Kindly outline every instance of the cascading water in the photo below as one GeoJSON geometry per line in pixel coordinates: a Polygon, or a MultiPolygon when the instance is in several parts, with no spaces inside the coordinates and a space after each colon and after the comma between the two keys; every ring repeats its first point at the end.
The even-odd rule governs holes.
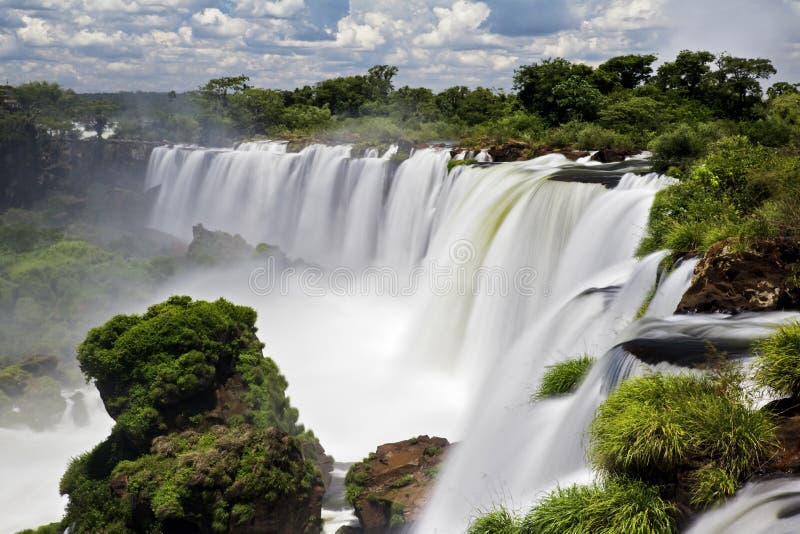
{"type": "MultiPolygon", "coordinates": [[[[259,310],[259,335],[289,381],[289,392],[304,421],[338,460],[353,462],[383,443],[427,432],[462,441],[449,459],[418,532],[462,532],[473,514],[502,502],[522,511],[553,485],[592,479],[584,458],[583,433],[599,402],[625,377],[643,371],[643,360],[669,370],[681,361],[664,348],[674,343],[698,357],[708,338],[735,352],[788,316],[774,313],[738,318],[672,317],[695,264],[688,260],[657,282],[663,251],[639,260],[635,256],[655,193],[672,180],[653,174],[639,175],[627,172],[642,168],[640,159],[613,166],[549,155],[526,162],[457,167],[447,173],[448,150],[422,149],[398,166],[391,158],[398,148],[353,159],[350,146],[313,146],[288,154],[285,142],[241,143],[235,150],[164,146],[153,151],[145,185],[158,190],[149,225],[187,239],[195,223],[280,247],[289,257],[318,265],[329,275],[347,265],[356,282],[345,291],[329,277],[317,286],[266,294],[255,292],[248,270],[212,271],[178,280],[150,300],[157,301],[177,292],[211,300],[223,296],[259,310]],[[547,365],[585,353],[599,358],[576,395],[531,404],[530,398],[547,365]],[[362,266],[394,277],[388,291],[362,290],[362,266]],[[652,288],[656,291],[642,320],[633,320],[652,288]]],[[[98,436],[70,450],[74,455],[103,438],[98,436]]],[[[60,472],[53,472],[48,483],[55,487],[60,472]]]]}
{"type": "MultiPolygon", "coordinates": [[[[610,348],[654,283],[662,253],[638,262],[633,254],[643,235],[650,204],[657,190],[671,181],[655,175],[636,176],[617,169],[614,189],[605,188],[604,183],[573,183],[546,179],[555,172],[585,171],[585,167],[556,154],[527,162],[486,167],[460,167],[446,174],[447,151],[431,149],[419,150],[392,174],[381,174],[374,158],[352,160],[343,148],[311,147],[299,154],[283,156],[297,161],[294,165],[322,172],[300,178],[297,169],[259,153],[260,162],[236,151],[213,152],[197,160],[191,173],[180,172],[174,180],[181,187],[162,187],[152,222],[160,229],[176,232],[175,224],[187,229],[194,221],[248,236],[241,220],[253,221],[245,215],[224,223],[218,214],[245,198],[232,193],[241,188],[264,192],[235,209],[247,215],[253,203],[266,214],[258,227],[266,236],[272,223],[283,229],[272,242],[286,248],[289,255],[330,265],[337,259],[381,264],[403,271],[419,265],[428,276],[410,307],[412,343],[399,340],[409,354],[401,362],[423,374],[444,373],[473,407],[450,416],[470,414],[468,426],[461,431],[465,440],[451,461],[422,532],[448,528],[462,530],[476,506],[488,506],[506,491],[523,499],[552,484],[553,477],[579,472],[584,476],[580,433],[602,395],[583,395],[585,409],[566,433],[562,424],[528,402],[532,387],[546,364],[586,351],[600,355],[610,348]],[[281,220],[282,213],[264,210],[269,201],[297,206],[295,213],[312,206],[319,224],[292,227],[281,220]],[[514,445],[527,441],[526,432],[535,434],[544,454],[548,447],[560,447],[559,459],[542,464],[540,455],[514,445]],[[203,195],[219,200],[216,215],[199,219],[202,210],[180,202],[203,195]],[[335,230],[345,228],[346,252],[337,258],[325,245],[337,241],[335,230]],[[252,181],[304,182],[293,189],[257,189],[252,181]],[[431,282],[431,272],[446,272],[445,288],[431,282]],[[299,236],[309,246],[300,254],[295,246],[299,236]],[[386,194],[379,195],[375,177],[386,194]],[[494,450],[487,464],[486,450],[494,450]],[[378,242],[375,252],[367,243],[378,242]],[[172,219],[162,218],[167,209],[172,219]]],[[[319,428],[303,394],[293,394],[310,427],[319,428]]],[[[412,420],[425,410],[425,406],[405,406],[412,420]]],[[[289,384],[299,382],[288,365],[289,384]]],[[[375,446],[374,442],[361,448],[362,455],[375,446]]],[[[167,160],[173,156],[166,153],[153,156],[167,160]]],[[[150,179],[147,183],[165,183],[164,179],[150,179]]],[[[323,443],[327,431],[321,421],[323,443]]]]}

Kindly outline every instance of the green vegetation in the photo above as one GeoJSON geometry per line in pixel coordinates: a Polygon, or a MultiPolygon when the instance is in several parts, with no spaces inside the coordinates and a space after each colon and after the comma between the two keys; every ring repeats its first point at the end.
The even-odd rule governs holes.
{"type": "Polygon", "coordinates": [[[520,534],[608,533],[623,532],[634,534],[663,534],[676,532],[677,506],[662,496],[661,488],[633,479],[613,477],[600,484],[559,488],[547,496],[526,515],[519,530],[520,534]]]}
{"type": "Polygon", "coordinates": [[[354,506],[356,500],[364,491],[364,484],[369,475],[369,466],[367,462],[373,458],[368,457],[363,460],[352,465],[347,472],[345,479],[345,501],[354,506]]]}
{"type": "MultiPolygon", "coordinates": [[[[777,449],[777,424],[768,412],[755,409],[746,385],[751,378],[739,367],[727,361],[724,354],[709,348],[709,371],[670,375],[654,374],[626,379],[599,407],[589,430],[588,456],[599,477],[593,485],[558,488],[533,507],[520,523],[510,514],[493,512],[477,519],[473,525],[505,525],[498,532],[518,532],[522,534],[604,532],[675,533],[688,515],[720,502],[733,495],[744,481],[770,460],[777,449]]],[[[766,353],[800,355],[798,326],[791,323],[757,346],[764,347],[756,377],[762,376],[766,353]]],[[[763,385],[778,389],[776,385],[757,377],[763,385]]]]}
{"type": "Polygon", "coordinates": [[[463,159],[459,160],[455,159],[450,159],[447,164],[448,171],[451,171],[454,167],[462,165],[470,165],[478,163],[477,159],[471,158],[463,159]]]}
{"type": "Polygon", "coordinates": [[[61,385],[78,385],[79,375],[54,356],[34,354],[15,362],[0,362],[0,426],[27,425],[35,429],[43,429],[58,422],[61,418],[67,406],[65,399],[61,395],[61,385]]]}
{"type": "Polygon", "coordinates": [[[391,482],[390,488],[395,489],[401,488],[409,485],[415,481],[413,474],[409,474],[391,482]]]}
{"type": "Polygon", "coordinates": [[[704,507],[732,494],[738,485],[769,457],[775,446],[775,424],[766,413],[753,409],[739,379],[728,380],[725,375],[714,377],[695,375],[681,375],[667,376],[657,374],[625,381],[600,407],[591,427],[590,459],[595,467],[605,473],[675,483],[682,476],[689,475],[688,489],[693,507],[704,507]]]}
{"type": "Polygon", "coordinates": [[[317,463],[321,448],[313,435],[297,423],[298,414],[285,395],[286,382],[273,361],[262,356],[262,345],[255,335],[255,311],[220,299],[215,302],[192,301],[189,297],[173,297],[139,315],[119,315],[89,333],[79,348],[78,359],[87,379],[95,380],[108,412],[116,421],[110,437],[90,452],[73,460],[61,481],[61,492],[70,496],[64,523],[77,532],[114,531],[157,531],[181,528],[226,533],[234,525],[254,525],[259,517],[275,517],[287,531],[310,532],[318,528],[321,478],[317,463]]]}
{"type": "Polygon", "coordinates": [[[790,152],[778,151],[753,143],[743,135],[723,138],[708,145],[706,156],[683,174],[679,183],[659,192],[652,206],[647,236],[640,245],[639,254],[646,254],[665,247],[677,255],[702,253],[712,244],[725,238],[734,237],[744,241],[755,238],[794,237],[800,235],[800,219],[789,198],[800,189],[800,158],[790,152]]]}
{"type": "Polygon", "coordinates": [[[755,344],[755,350],[758,356],[755,361],[755,379],[758,384],[779,394],[794,397],[800,396],[800,323],[794,322],[780,326],[774,334],[755,344]]]}
{"type": "Polygon", "coordinates": [[[533,400],[538,400],[572,393],[577,387],[588,372],[595,360],[587,354],[584,354],[579,357],[561,362],[547,367],[544,374],[540,385],[537,391],[533,396],[533,400]]]}
{"type": "Polygon", "coordinates": [[[498,508],[476,518],[468,527],[467,534],[519,534],[521,523],[519,518],[503,507],[498,508]]]}

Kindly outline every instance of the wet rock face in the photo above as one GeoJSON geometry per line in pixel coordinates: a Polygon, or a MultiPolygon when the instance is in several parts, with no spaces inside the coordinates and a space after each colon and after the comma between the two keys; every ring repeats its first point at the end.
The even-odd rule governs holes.
{"type": "Polygon", "coordinates": [[[710,247],[703,259],[697,264],[690,287],[683,296],[675,313],[712,313],[717,312],[734,314],[747,311],[766,311],[790,309],[800,309],[800,242],[786,239],[774,240],[759,240],[749,244],[744,251],[737,241],[725,240],[710,247]]]}
{"type": "Polygon", "coordinates": [[[602,163],[611,163],[624,161],[626,157],[632,155],[630,151],[621,150],[610,148],[605,148],[596,152],[591,159],[602,163]]]}
{"type": "Polygon", "coordinates": [[[381,445],[363,461],[353,465],[348,472],[346,479],[347,497],[355,509],[364,533],[378,533],[407,530],[413,522],[419,518],[428,500],[438,473],[439,465],[445,457],[450,445],[445,438],[420,436],[404,441],[381,445]]]}

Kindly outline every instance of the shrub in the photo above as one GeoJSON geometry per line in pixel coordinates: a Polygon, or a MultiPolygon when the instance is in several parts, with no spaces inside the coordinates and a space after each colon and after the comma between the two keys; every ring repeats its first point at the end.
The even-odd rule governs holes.
{"type": "Polygon", "coordinates": [[[675,504],[662,497],[660,488],[637,480],[616,477],[608,480],[601,485],[582,486],[574,485],[567,488],[558,488],[546,497],[525,516],[519,534],[579,534],[588,533],[611,534],[621,532],[628,534],[661,534],[675,532],[678,510],[675,504]]]}
{"type": "Polygon", "coordinates": [[[760,386],[768,388],[780,394],[796,397],[800,395],[800,322],[793,322],[781,326],[770,336],[756,343],[754,348],[757,354],[755,362],[755,380],[760,386]]]}
{"type": "Polygon", "coordinates": [[[635,143],[628,136],[609,129],[603,128],[595,124],[588,124],[577,132],[575,142],[576,148],[586,150],[598,150],[612,148],[620,150],[631,151],[636,149],[635,143]]]}
{"type": "Polygon", "coordinates": [[[671,164],[686,168],[692,162],[704,155],[709,140],[700,135],[695,129],[688,125],[682,124],[658,136],[651,142],[649,147],[653,154],[652,159],[654,168],[661,171],[666,170],[671,164]]]}
{"type": "Polygon", "coordinates": [[[663,125],[663,118],[660,110],[661,104],[651,97],[633,96],[627,99],[611,104],[600,112],[599,121],[604,127],[627,133],[638,133],[644,131],[655,131],[663,125]]]}
{"type": "Polygon", "coordinates": [[[601,405],[590,428],[590,459],[597,468],[608,474],[630,476],[673,483],[683,474],[689,474],[689,489],[694,505],[708,504],[734,492],[736,484],[751,474],[771,453],[775,445],[775,424],[766,413],[752,408],[740,383],[741,377],[736,370],[721,372],[713,377],[697,375],[652,375],[627,380],[601,405]]]}
{"type": "Polygon", "coordinates": [[[520,531],[520,519],[513,514],[504,507],[499,507],[483,515],[476,518],[468,527],[467,534],[518,534],[520,531]]]}
{"type": "Polygon", "coordinates": [[[552,365],[547,367],[539,387],[533,398],[534,400],[563,395],[573,392],[588,372],[595,359],[585,353],[582,356],[552,365]]]}

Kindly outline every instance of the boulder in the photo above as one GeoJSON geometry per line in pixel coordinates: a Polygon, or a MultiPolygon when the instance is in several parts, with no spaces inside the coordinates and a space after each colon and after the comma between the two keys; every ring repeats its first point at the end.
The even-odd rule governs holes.
{"type": "Polygon", "coordinates": [[[690,286],[684,294],[675,313],[712,313],[716,312],[733,314],[749,311],[768,311],[800,308],[800,243],[790,239],[758,240],[746,243],[746,247],[738,240],[728,239],[712,245],[697,265],[690,286]]]}
{"type": "Polygon", "coordinates": [[[519,141],[510,141],[503,144],[492,146],[488,151],[494,162],[505,162],[529,159],[531,156],[531,146],[527,143],[519,141]]]}
{"type": "Polygon", "coordinates": [[[345,479],[347,499],[352,505],[365,533],[381,533],[391,531],[405,531],[419,518],[424,507],[427,503],[438,472],[439,464],[443,461],[450,446],[448,440],[438,437],[419,436],[408,440],[381,445],[365,459],[351,467],[345,479]]]}
{"type": "Polygon", "coordinates": [[[593,155],[591,159],[602,163],[611,163],[624,161],[626,157],[632,155],[629,151],[610,148],[605,148],[600,150],[599,150],[593,155]]]}
{"type": "Polygon", "coordinates": [[[193,227],[193,239],[188,248],[187,257],[192,261],[199,264],[210,265],[223,264],[240,260],[253,256],[255,251],[239,234],[234,235],[221,231],[215,231],[207,230],[202,224],[198,224],[193,227]]]}

